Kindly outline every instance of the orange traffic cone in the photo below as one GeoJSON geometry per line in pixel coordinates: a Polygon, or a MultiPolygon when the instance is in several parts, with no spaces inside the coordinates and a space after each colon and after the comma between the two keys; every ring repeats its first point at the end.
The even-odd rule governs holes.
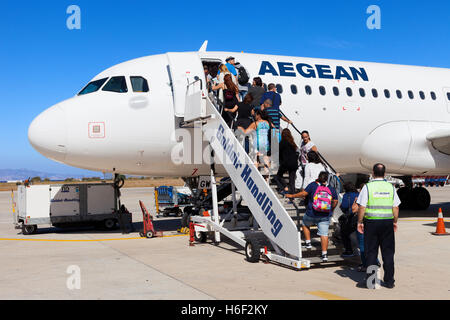
{"type": "Polygon", "coordinates": [[[442,210],[443,209],[439,208],[438,219],[436,228],[436,232],[432,233],[434,235],[450,235],[450,233],[447,233],[445,227],[442,210]]]}

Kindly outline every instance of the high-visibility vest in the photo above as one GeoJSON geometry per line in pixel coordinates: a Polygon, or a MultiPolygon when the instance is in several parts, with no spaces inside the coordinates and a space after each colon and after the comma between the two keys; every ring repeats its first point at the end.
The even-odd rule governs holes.
{"type": "Polygon", "coordinates": [[[371,220],[392,219],[394,218],[393,214],[394,194],[395,190],[392,184],[383,180],[375,180],[371,182],[366,184],[368,193],[368,200],[365,212],[365,218],[371,220]]]}

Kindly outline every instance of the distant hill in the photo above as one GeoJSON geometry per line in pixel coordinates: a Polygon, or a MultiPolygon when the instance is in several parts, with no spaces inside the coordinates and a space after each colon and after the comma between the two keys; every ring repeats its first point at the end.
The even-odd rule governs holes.
{"type": "Polygon", "coordinates": [[[59,174],[44,172],[25,169],[0,169],[0,181],[23,180],[39,176],[43,179],[47,178],[51,180],[63,180],[67,178],[73,178],[80,179],[86,177],[95,177],[93,176],[103,177],[103,174],[99,172],[99,173],[88,174],[84,175],[66,173],[68,174],[59,174]]]}

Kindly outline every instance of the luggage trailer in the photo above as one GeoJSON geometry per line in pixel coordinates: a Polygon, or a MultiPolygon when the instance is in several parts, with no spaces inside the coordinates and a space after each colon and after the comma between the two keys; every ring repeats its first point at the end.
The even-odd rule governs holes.
{"type": "Polygon", "coordinates": [[[100,184],[88,183],[82,184],[42,185],[18,186],[18,193],[17,214],[15,217],[15,222],[16,228],[21,228],[24,235],[32,234],[36,232],[39,225],[51,225],[57,227],[69,227],[83,225],[102,225],[105,229],[110,230],[114,229],[117,223],[122,224],[132,224],[132,219],[131,214],[122,213],[118,208],[118,191],[113,183],[102,183],[100,184]]]}

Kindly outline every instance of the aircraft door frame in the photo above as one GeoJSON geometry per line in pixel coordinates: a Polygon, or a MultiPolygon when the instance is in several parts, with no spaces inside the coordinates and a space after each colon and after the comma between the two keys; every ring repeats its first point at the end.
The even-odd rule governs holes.
{"type": "Polygon", "coordinates": [[[188,85],[198,81],[200,82],[200,87],[203,94],[206,95],[206,84],[201,60],[198,52],[169,52],[167,55],[172,82],[172,86],[174,103],[174,112],[177,117],[184,117],[186,112],[186,97],[188,85]]]}

